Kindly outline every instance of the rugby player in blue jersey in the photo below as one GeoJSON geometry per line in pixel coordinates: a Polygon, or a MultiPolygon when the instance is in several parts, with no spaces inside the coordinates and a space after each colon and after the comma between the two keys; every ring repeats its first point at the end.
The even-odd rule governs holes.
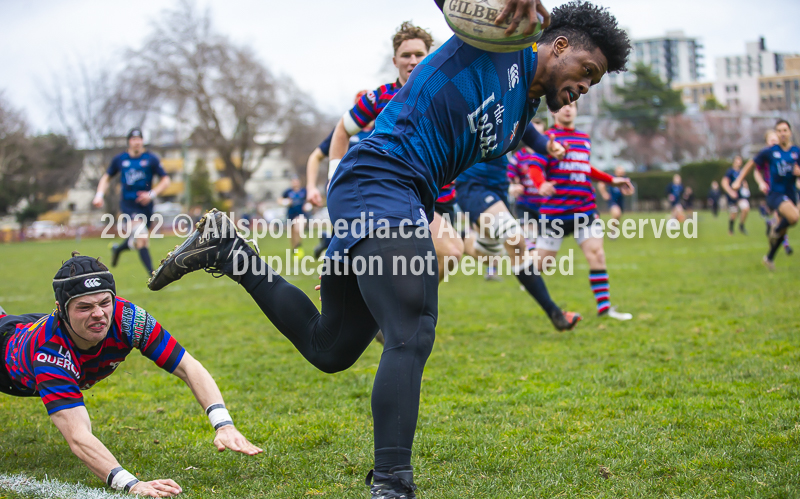
{"type": "MultiPolygon", "coordinates": [[[[348,151],[337,168],[328,192],[328,206],[335,229],[321,280],[322,311],[301,291],[272,270],[235,230],[232,221],[217,211],[208,212],[185,242],[169,254],[147,285],[157,291],[195,270],[223,273],[242,285],[270,321],[317,368],[331,374],[349,368],[367,347],[380,327],[386,339],[371,395],[374,430],[374,469],[367,476],[373,499],[415,498],[411,461],[423,370],[433,346],[438,312],[438,267],[429,228],[439,190],[475,163],[500,158],[523,142],[546,154],[549,141],[528,124],[543,97],[552,111],[575,101],[607,73],[623,71],[632,45],[611,14],[587,2],[572,1],[555,9],[551,24],[536,46],[516,52],[494,53],[478,50],[453,36],[415,68],[408,81],[378,116],[373,134],[348,151]]],[[[508,0],[500,18],[513,14],[534,19],[537,3],[530,0],[508,0]]],[[[520,279],[539,279],[528,262],[519,263],[520,279]]]]}
{"type": "Polygon", "coordinates": [[[750,193],[746,179],[741,183],[741,187],[735,190],[731,187],[742,171],[742,156],[736,155],[733,160],[731,168],[728,169],[721,181],[721,185],[726,193],[728,204],[728,209],[730,214],[729,221],[729,234],[734,236],[734,230],[737,214],[740,218],[739,225],[740,232],[746,235],[745,223],[750,210],[750,205],[749,201],[750,193]]]}
{"type": "Polygon", "coordinates": [[[685,213],[683,205],[681,201],[684,193],[684,185],[683,187],[681,176],[677,173],[673,175],[672,182],[667,186],[666,190],[667,198],[671,207],[671,217],[678,220],[681,224],[685,219],[685,213]]]}
{"type": "Polygon", "coordinates": [[[112,267],[116,266],[121,253],[126,250],[136,248],[149,276],[153,270],[149,248],[149,228],[152,221],[154,202],[157,196],[169,186],[170,178],[162,168],[159,158],[154,154],[145,150],[141,129],[133,128],[127,136],[128,150],[114,157],[106,172],[100,179],[93,202],[94,207],[102,208],[104,204],[103,198],[109,186],[110,179],[120,172],[121,187],[120,215],[126,217],[125,224],[129,235],[126,240],[113,246],[111,263],[112,267]],[[160,177],[159,182],[153,187],[153,179],[156,175],[160,177]]]}
{"type": "MultiPolygon", "coordinates": [[[[609,235],[610,238],[615,238],[619,236],[620,222],[621,217],[624,210],[624,195],[621,188],[612,184],[607,184],[601,181],[597,185],[602,198],[608,203],[610,218],[608,222],[609,227],[616,227],[616,230],[611,232],[609,235]]],[[[614,174],[617,177],[625,177],[625,169],[621,166],[616,166],[614,174]]]]}
{"type": "Polygon", "coordinates": [[[57,308],[50,314],[7,315],[0,307],[0,392],[16,397],[40,397],[53,423],[63,435],[73,452],[97,476],[113,489],[150,497],[170,497],[181,493],[181,487],[171,479],[141,481],[123,468],[109,450],[92,432],[92,426],[82,393],[112,374],[133,350],[138,350],[159,367],[184,381],[207,414],[216,434],[213,443],[219,451],[229,449],[249,455],[261,453],[261,449],[253,445],[235,428],[216,384],[206,369],[196,360],[144,309],[116,295],[114,278],[108,268],[97,259],[73,254],[56,273],[53,283],[57,308]]]}
{"type": "Polygon", "coordinates": [[[794,226],[800,218],[798,207],[797,177],[800,176],[800,148],[792,144],[792,132],[790,123],[785,120],[779,120],[775,127],[775,131],[778,137],[778,144],[765,148],[751,160],[747,164],[731,187],[735,190],[741,188],[742,182],[753,165],[759,165],[768,173],[769,179],[767,198],[767,206],[778,214],[778,222],[772,224],[768,235],[769,241],[769,250],[762,260],[769,270],[774,270],[774,257],[780,247],[789,227],[794,226]]]}
{"type": "Polygon", "coordinates": [[[295,257],[300,258],[304,258],[304,253],[301,246],[302,242],[302,233],[307,216],[304,206],[306,202],[307,193],[306,189],[301,187],[301,183],[298,176],[291,177],[290,187],[283,192],[278,203],[287,208],[287,222],[290,228],[291,246],[292,252],[295,257]]]}

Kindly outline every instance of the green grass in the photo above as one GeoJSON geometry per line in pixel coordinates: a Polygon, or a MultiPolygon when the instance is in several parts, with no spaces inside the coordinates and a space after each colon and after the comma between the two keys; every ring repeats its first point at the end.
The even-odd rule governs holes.
{"type": "MultiPolygon", "coordinates": [[[[575,250],[575,275],[545,278],[556,302],[585,316],[574,332],[558,333],[512,277],[486,284],[479,276],[457,276],[440,288],[440,310],[436,344],[425,371],[414,461],[421,498],[527,498],[800,497],[800,405],[798,329],[800,293],[800,256],[777,258],[777,271],[770,275],[760,263],[766,244],[757,215],[749,221],[750,236],[728,237],[726,221],[701,214],[698,240],[645,239],[606,241],[613,303],[636,317],[625,324],[596,318],[584,259],[571,238],[561,251],[575,250]],[[611,472],[602,478],[601,465],[611,472]]],[[[209,423],[186,386],[134,352],[112,377],[84,393],[95,433],[125,466],[143,479],[173,478],[183,486],[186,497],[263,498],[366,498],[363,480],[372,463],[370,392],[381,349],[374,343],[351,370],[331,376],[314,370],[264,317],[246,293],[231,281],[197,273],[156,294],[145,289],[146,277],[134,253],[125,253],[115,274],[119,295],[145,307],[214,375],[239,430],[267,452],[255,458],[214,450],[209,423]]],[[[19,473],[102,486],[71,452],[37,400],[0,396],[0,473],[19,473]]],[[[51,277],[73,248],[90,255],[107,255],[106,240],[0,245],[0,302],[10,313],[47,312],[53,307],[51,277]]],[[[158,260],[177,240],[167,239],[153,242],[154,259],[158,260]]],[[[282,253],[287,241],[261,241],[262,253],[282,253]]],[[[316,278],[293,278],[295,283],[313,297],[316,278]]],[[[800,247],[800,230],[790,233],[800,247]]]]}

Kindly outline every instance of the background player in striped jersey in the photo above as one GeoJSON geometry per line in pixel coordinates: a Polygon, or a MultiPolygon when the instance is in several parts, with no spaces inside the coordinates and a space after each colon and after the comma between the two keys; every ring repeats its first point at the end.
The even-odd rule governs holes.
{"type": "Polygon", "coordinates": [[[590,180],[601,181],[621,188],[623,193],[627,195],[634,193],[629,178],[612,176],[593,168],[590,163],[591,139],[587,134],[574,128],[574,124],[577,113],[577,104],[571,103],[554,113],[555,125],[545,132],[566,148],[566,156],[562,160],[537,154],[532,166],[541,168],[547,180],[539,185],[539,190],[545,197],[540,210],[544,220],[543,232],[537,239],[537,251],[542,258],[549,256],[555,257],[562,244],[565,235],[573,234],[588,262],[590,271],[590,284],[596,300],[598,315],[626,321],[632,318],[631,314],[618,312],[611,306],[602,230],[598,223],[594,190],[590,180]]]}
{"type": "Polygon", "coordinates": [[[750,202],[749,204],[750,191],[746,179],[744,179],[739,188],[735,190],[731,187],[742,171],[742,156],[736,155],[733,160],[732,165],[726,172],[721,181],[721,185],[726,193],[730,215],[729,220],[729,234],[733,235],[737,216],[740,212],[739,229],[742,234],[746,234],[745,223],[750,210],[750,202]]]}
{"type": "Polygon", "coordinates": [[[779,140],[778,144],[765,148],[748,163],[732,186],[734,190],[741,187],[741,182],[746,176],[753,164],[759,165],[769,173],[769,181],[767,199],[767,206],[778,214],[778,222],[772,224],[768,235],[769,243],[769,250],[763,261],[768,270],[774,270],[774,258],[789,228],[797,223],[800,218],[800,211],[798,207],[797,177],[800,176],[800,148],[792,144],[792,133],[790,124],[785,120],[780,120],[774,127],[779,140]]]}
{"type": "MultiPolygon", "coordinates": [[[[509,158],[508,175],[510,183],[509,194],[515,201],[514,211],[517,218],[522,225],[525,233],[527,250],[535,250],[535,241],[538,234],[538,224],[540,213],[540,206],[543,198],[538,191],[536,185],[541,183],[542,179],[536,182],[531,178],[531,174],[536,175],[541,175],[541,170],[537,168],[530,169],[530,164],[533,160],[534,151],[530,147],[523,145],[509,158]]],[[[541,119],[534,118],[531,123],[540,133],[544,133],[544,124],[541,119]]]]}
{"type": "MultiPolygon", "coordinates": [[[[616,227],[616,230],[611,232],[609,235],[610,238],[615,238],[619,236],[620,219],[624,210],[624,196],[622,190],[619,186],[607,185],[605,182],[599,181],[598,186],[601,196],[608,204],[611,219],[607,222],[609,227],[616,227]]],[[[614,172],[615,176],[620,178],[625,176],[625,169],[621,166],[616,166],[614,172]]]]}
{"type": "MultiPolygon", "coordinates": [[[[398,71],[398,77],[396,82],[385,84],[362,97],[351,110],[345,113],[337,124],[333,134],[330,151],[329,178],[332,178],[337,166],[347,150],[347,139],[358,133],[370,122],[376,119],[386,106],[407,81],[414,69],[428,54],[433,44],[433,38],[427,31],[408,22],[404,22],[398,29],[393,38],[394,57],[393,62],[398,71]]],[[[430,225],[439,266],[439,281],[443,280],[446,273],[452,270],[464,253],[464,244],[453,227],[455,216],[455,186],[452,182],[441,187],[434,207],[435,213],[430,225]]]]}
{"type": "Polygon", "coordinates": [[[182,490],[178,484],[168,479],[140,482],[130,473],[123,469],[108,449],[92,433],[92,425],[81,393],[112,374],[132,350],[137,349],[161,368],[180,378],[189,386],[198,402],[205,409],[216,432],[214,443],[220,452],[227,448],[251,456],[263,451],[253,445],[234,427],[216,383],[204,367],[196,360],[145,310],[117,296],[113,277],[106,267],[96,259],[74,254],[63,264],[53,281],[56,299],[56,310],[50,314],[6,315],[0,308],[0,391],[13,396],[40,397],[52,421],[68,442],[73,453],[82,460],[91,471],[114,489],[152,497],[167,497],[179,494],[182,490]]]}
{"type": "Polygon", "coordinates": [[[125,241],[112,246],[112,267],[116,266],[119,257],[122,252],[135,247],[138,251],[141,260],[149,275],[153,272],[151,257],[148,249],[149,243],[148,231],[153,214],[154,202],[157,196],[169,186],[171,180],[162,167],[159,158],[154,154],[145,150],[141,129],[135,128],[128,133],[128,149],[114,158],[99,182],[93,204],[96,208],[102,208],[104,204],[103,199],[111,180],[119,172],[121,185],[120,214],[129,217],[127,228],[130,234],[125,241]],[[153,176],[160,176],[159,182],[153,187],[153,176]]]}
{"type": "MultiPolygon", "coordinates": [[[[578,98],[599,82],[605,73],[623,71],[632,45],[612,14],[588,2],[574,1],[556,8],[539,44],[516,52],[496,53],[476,49],[454,36],[416,67],[408,81],[377,118],[374,133],[347,152],[338,167],[328,190],[328,205],[334,226],[339,226],[328,249],[321,287],[322,311],[306,294],[273,271],[235,230],[233,222],[218,211],[209,212],[183,244],[171,252],[147,285],[157,291],[195,270],[219,272],[240,283],[272,323],[310,363],[330,374],[348,369],[363,353],[380,327],[386,340],[375,377],[371,403],[374,429],[374,468],[367,476],[372,499],[414,499],[416,487],[413,482],[412,449],[419,413],[420,391],[424,367],[433,348],[438,312],[438,269],[429,226],[439,190],[472,165],[503,156],[524,141],[536,151],[548,153],[548,140],[528,125],[543,97],[554,111],[578,98]],[[251,264],[244,270],[242,259],[251,264]]],[[[534,21],[536,1],[508,0],[500,19],[519,13],[534,21]]],[[[521,280],[536,275],[528,259],[517,265],[521,280]]]]}

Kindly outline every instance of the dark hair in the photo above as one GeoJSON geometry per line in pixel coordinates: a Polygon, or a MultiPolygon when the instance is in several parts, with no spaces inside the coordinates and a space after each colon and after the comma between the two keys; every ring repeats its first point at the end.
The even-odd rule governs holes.
{"type": "Polygon", "coordinates": [[[393,47],[395,54],[400,46],[406,40],[418,39],[422,40],[425,45],[427,50],[429,51],[433,43],[433,39],[430,33],[424,29],[414,25],[410,21],[406,21],[399,27],[393,38],[393,47]]]}
{"type": "Polygon", "coordinates": [[[597,48],[604,54],[608,62],[608,72],[619,72],[625,70],[628,56],[631,50],[631,44],[626,32],[618,27],[617,19],[605,9],[588,2],[578,0],[574,0],[553,9],[550,26],[544,31],[539,43],[551,42],[559,36],[565,36],[573,46],[590,49],[597,48]]]}
{"type": "Polygon", "coordinates": [[[791,124],[786,120],[784,119],[779,119],[775,125],[775,128],[782,124],[786,124],[789,129],[792,130],[791,124]]]}

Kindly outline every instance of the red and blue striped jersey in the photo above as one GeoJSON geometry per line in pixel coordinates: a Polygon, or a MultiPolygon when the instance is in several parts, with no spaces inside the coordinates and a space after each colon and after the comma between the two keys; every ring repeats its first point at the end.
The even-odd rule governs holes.
{"type": "Polygon", "coordinates": [[[554,183],[556,192],[553,196],[545,198],[541,204],[540,213],[548,218],[561,218],[566,219],[573,218],[575,214],[586,213],[596,210],[595,193],[590,180],[592,176],[592,168],[590,163],[591,147],[591,140],[588,134],[578,130],[570,129],[556,125],[546,131],[544,135],[554,135],[556,141],[566,148],[566,155],[562,160],[534,153],[530,165],[541,169],[547,181],[554,183]]]}
{"type": "Polygon", "coordinates": [[[455,199],[456,195],[455,181],[454,181],[447,184],[440,188],[438,197],[436,201],[438,203],[447,203],[452,201],[455,199]]]}
{"type": "Polygon", "coordinates": [[[352,135],[354,135],[367,126],[370,122],[374,121],[403,85],[398,80],[392,83],[381,85],[378,89],[368,92],[362,96],[351,110],[343,116],[345,130],[352,135]]]}
{"type": "MultiPolygon", "coordinates": [[[[531,172],[530,166],[534,159],[534,152],[530,149],[526,147],[522,147],[512,155],[508,165],[507,174],[510,181],[521,184],[524,188],[523,193],[516,198],[516,203],[534,210],[539,210],[540,206],[544,199],[539,193],[538,189],[530,174],[531,172]]],[[[539,173],[538,168],[534,167],[533,174],[539,173]]]]}
{"type": "Polygon", "coordinates": [[[40,396],[49,414],[84,405],[81,390],[85,390],[112,374],[135,347],[160,367],[171,373],[180,363],[185,351],[154,318],[143,309],[117,296],[114,305],[112,324],[105,339],[90,350],[79,350],[54,313],[46,315],[34,323],[17,323],[7,345],[4,360],[9,376],[20,389],[40,396]]]}

